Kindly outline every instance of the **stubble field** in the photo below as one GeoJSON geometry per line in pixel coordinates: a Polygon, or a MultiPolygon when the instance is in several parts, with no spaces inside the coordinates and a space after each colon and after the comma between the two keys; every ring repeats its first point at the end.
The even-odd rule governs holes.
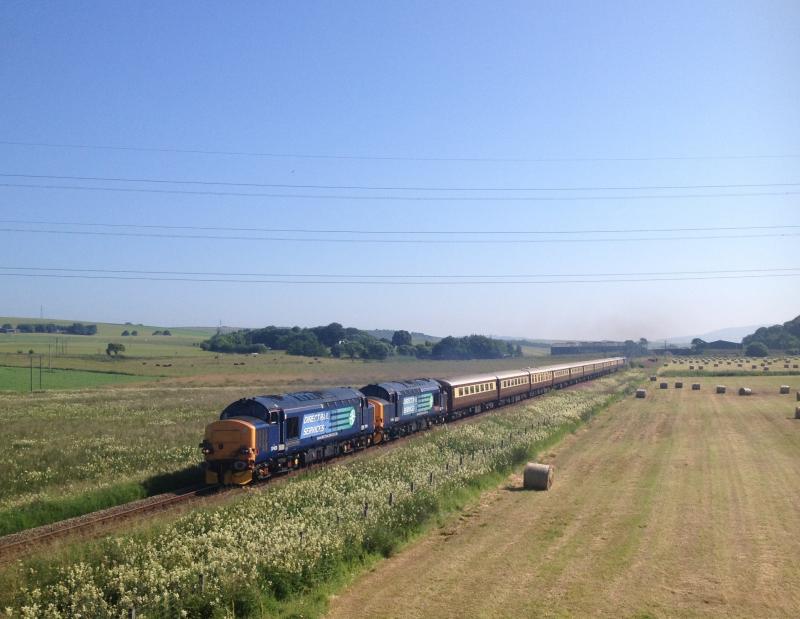
{"type": "Polygon", "coordinates": [[[547,493],[519,492],[520,475],[512,475],[505,485],[487,494],[468,511],[403,552],[381,564],[331,601],[330,617],[529,617],[533,616],[684,617],[797,617],[800,613],[800,594],[794,584],[800,577],[800,423],[793,419],[796,385],[785,377],[728,378],[726,395],[713,392],[719,378],[700,379],[701,391],[692,391],[688,381],[682,389],[661,390],[649,382],[646,400],[629,398],[606,411],[548,455],[557,467],[556,485],[547,493]],[[752,387],[754,395],[744,398],[735,394],[739,386],[752,387]],[[778,395],[779,385],[788,382],[794,387],[790,395],[778,395]]]}

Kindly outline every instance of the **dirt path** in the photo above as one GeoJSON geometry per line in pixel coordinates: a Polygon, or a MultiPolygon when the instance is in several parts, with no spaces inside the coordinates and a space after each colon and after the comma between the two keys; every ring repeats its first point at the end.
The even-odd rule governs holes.
{"type": "Polygon", "coordinates": [[[780,378],[745,379],[757,394],[749,398],[732,395],[714,395],[712,379],[704,381],[702,391],[649,389],[648,399],[622,402],[561,444],[552,458],[557,466],[556,483],[548,494],[516,491],[520,478],[514,475],[507,486],[486,494],[475,507],[358,580],[331,603],[330,617],[519,617],[564,616],[653,617],[679,616],[800,617],[800,434],[800,422],[792,420],[794,397],[776,395],[780,378]]]}

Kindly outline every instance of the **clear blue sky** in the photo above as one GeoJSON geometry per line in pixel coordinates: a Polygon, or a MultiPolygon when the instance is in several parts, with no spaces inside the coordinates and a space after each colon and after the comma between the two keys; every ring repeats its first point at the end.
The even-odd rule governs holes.
{"type": "MultiPolygon", "coordinates": [[[[619,187],[799,183],[800,158],[752,155],[800,155],[800,2],[448,2],[165,3],[161,2],[4,2],[0,8],[0,141],[266,153],[374,156],[391,159],[330,159],[0,145],[0,173],[213,181],[241,183],[426,187],[619,187]],[[460,158],[525,159],[530,161],[453,161],[460,158]]],[[[17,277],[0,273],[0,314],[46,317],[182,325],[311,325],[336,321],[364,328],[404,328],[438,334],[480,333],[559,338],[618,338],[696,333],[727,326],[782,322],[800,313],[800,277],[687,281],[456,286],[323,284],[215,283],[17,277]]],[[[451,192],[276,189],[2,177],[0,183],[325,195],[485,196],[485,201],[330,200],[193,194],[0,187],[0,216],[3,220],[215,227],[455,231],[604,229],[800,225],[800,186],[687,190],[630,190],[571,192],[451,192]],[[590,197],[703,193],[780,193],[745,197],[522,201],[496,200],[511,196],[590,197]]],[[[196,272],[361,275],[552,275],[722,270],[800,267],[800,236],[695,240],[439,244],[290,242],[77,235],[2,231],[0,235],[0,267],[196,272]]],[[[238,233],[0,223],[0,228],[354,239],[355,235],[238,233]]],[[[691,236],[699,233],[616,233],[591,239],[691,236]]],[[[483,240],[582,238],[587,236],[470,235],[483,240]]],[[[397,235],[372,238],[461,240],[463,236],[397,235]]],[[[797,228],[753,233],[799,233],[797,228]]]]}

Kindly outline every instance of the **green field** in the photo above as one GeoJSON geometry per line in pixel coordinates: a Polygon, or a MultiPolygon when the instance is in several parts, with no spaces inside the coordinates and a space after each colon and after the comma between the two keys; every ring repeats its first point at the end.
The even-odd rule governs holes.
{"type": "Polygon", "coordinates": [[[33,369],[22,367],[16,367],[0,366],[0,391],[10,391],[21,392],[45,390],[78,389],[116,384],[139,383],[153,379],[154,377],[107,372],[87,371],[63,369],[44,369],[40,371],[37,358],[37,364],[33,369]]]}

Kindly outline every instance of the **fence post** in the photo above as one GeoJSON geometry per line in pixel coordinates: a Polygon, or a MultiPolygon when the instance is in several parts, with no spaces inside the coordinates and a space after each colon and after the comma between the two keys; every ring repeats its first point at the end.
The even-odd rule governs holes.
{"type": "Polygon", "coordinates": [[[206,579],[205,574],[201,572],[199,576],[199,583],[200,593],[204,595],[206,583],[206,579]]]}
{"type": "Polygon", "coordinates": [[[388,502],[389,506],[393,506],[393,492],[391,492],[389,493],[388,502]]]}
{"type": "Polygon", "coordinates": [[[413,480],[410,483],[410,491],[413,495],[415,488],[415,484],[413,480]]]}
{"type": "Polygon", "coordinates": [[[459,458],[459,466],[462,466],[463,464],[463,454],[461,454],[459,458]]]}
{"type": "Polygon", "coordinates": [[[366,519],[368,516],[368,512],[369,506],[367,501],[365,501],[364,504],[363,513],[363,517],[366,519]]]}
{"type": "Polygon", "coordinates": [[[431,484],[432,486],[433,480],[433,471],[429,472],[429,484],[431,484]]]}

